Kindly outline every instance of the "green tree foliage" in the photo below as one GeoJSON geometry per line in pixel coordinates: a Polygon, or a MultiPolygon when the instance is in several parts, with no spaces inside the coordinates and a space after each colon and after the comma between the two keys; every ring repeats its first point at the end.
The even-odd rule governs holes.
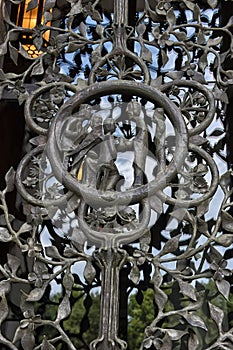
{"type": "Polygon", "coordinates": [[[73,297],[77,300],[74,304],[72,311],[69,318],[64,322],[64,328],[72,338],[73,342],[76,347],[81,346],[81,343],[88,344],[98,336],[99,323],[100,305],[100,296],[98,293],[89,295],[80,294],[80,292],[73,293],[73,297]],[[78,333],[81,339],[76,338],[78,333]]]}
{"type": "MultiPolygon", "coordinates": [[[[90,342],[98,336],[100,305],[100,297],[99,293],[86,294],[76,290],[72,292],[73,304],[73,309],[68,319],[64,320],[63,327],[73,342],[77,349],[89,349],[90,342]]],[[[151,288],[143,292],[132,293],[129,298],[128,311],[128,350],[139,350],[143,340],[145,328],[150,325],[155,317],[157,311],[154,302],[154,292],[151,288]]],[[[213,281],[209,281],[208,284],[201,283],[197,283],[196,288],[205,291],[206,298],[204,301],[201,309],[197,311],[197,314],[205,323],[209,332],[204,331],[199,328],[195,327],[194,332],[204,350],[207,344],[211,344],[215,339],[217,335],[217,330],[216,325],[209,315],[208,301],[222,310],[225,313],[224,324],[225,331],[229,326],[230,320],[227,319],[227,315],[233,312],[233,295],[231,294],[228,303],[217,291],[213,281]]],[[[168,296],[168,301],[165,307],[165,311],[171,311],[175,309],[183,307],[189,303],[188,299],[180,293],[177,285],[174,283],[169,283],[164,287],[164,291],[168,296]]],[[[162,321],[160,328],[176,328],[190,333],[190,325],[180,322],[179,316],[173,315],[162,321]]],[[[55,320],[57,307],[61,299],[61,292],[52,297],[51,304],[47,304],[44,313],[44,318],[55,320]]],[[[53,327],[41,330],[41,336],[47,335],[50,339],[53,331],[53,327]]],[[[183,343],[177,342],[175,350],[184,350],[185,335],[183,343]]],[[[58,346],[57,350],[64,350],[58,346]]]]}
{"type": "MultiPolygon", "coordinates": [[[[72,298],[72,311],[69,317],[63,321],[63,327],[69,337],[77,349],[89,349],[90,342],[98,336],[100,305],[100,295],[96,293],[87,294],[82,291],[77,290],[73,290],[71,300],[72,298]]],[[[58,307],[62,299],[62,293],[57,293],[51,297],[51,300],[46,304],[37,304],[38,312],[42,314],[44,319],[55,321],[58,307]]],[[[48,326],[37,330],[37,332],[40,338],[46,337],[49,339],[58,336],[54,327],[48,326]]],[[[61,345],[56,345],[56,350],[66,350],[66,344],[61,345]]]]}
{"type": "MultiPolygon", "coordinates": [[[[177,315],[172,315],[163,320],[160,325],[161,328],[173,328],[187,333],[188,334],[181,339],[174,343],[174,350],[187,350],[188,335],[191,332],[198,340],[200,349],[205,349],[216,340],[218,333],[216,324],[210,317],[208,302],[216,306],[224,312],[223,328],[226,332],[229,327],[230,319],[229,321],[228,316],[233,310],[233,295],[231,295],[228,302],[217,290],[214,282],[210,280],[207,284],[197,282],[196,287],[197,290],[201,290],[206,294],[201,309],[196,311],[196,315],[200,317],[204,322],[207,328],[207,332],[199,327],[195,327],[191,330],[190,324],[185,322],[181,322],[181,318],[177,315]]],[[[154,304],[154,291],[148,288],[139,299],[137,294],[131,294],[129,302],[129,323],[128,342],[130,350],[139,349],[144,337],[145,328],[153,321],[156,310],[154,304]]],[[[187,297],[180,293],[177,281],[165,284],[163,290],[168,296],[168,300],[165,306],[165,312],[182,309],[182,307],[189,305],[189,301],[187,297]]]]}
{"type": "Polygon", "coordinates": [[[138,304],[139,295],[133,293],[130,297],[128,310],[129,314],[128,338],[128,344],[130,350],[139,349],[144,337],[144,331],[146,327],[153,321],[155,313],[153,299],[154,301],[154,294],[153,290],[149,289],[144,292],[138,304]]]}

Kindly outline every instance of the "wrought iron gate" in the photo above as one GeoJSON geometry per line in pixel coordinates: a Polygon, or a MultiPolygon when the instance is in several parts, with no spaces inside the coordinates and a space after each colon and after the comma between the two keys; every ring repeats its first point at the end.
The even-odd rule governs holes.
{"type": "Polygon", "coordinates": [[[232,299],[231,295],[233,226],[231,177],[232,171],[227,162],[227,146],[230,141],[224,133],[232,123],[226,115],[230,86],[233,82],[232,57],[233,52],[232,37],[233,17],[227,14],[222,19],[220,9],[231,1],[154,0],[134,1],[126,0],[102,1],[48,0],[44,2],[5,0],[2,4],[2,41],[0,52],[4,59],[0,75],[2,98],[7,100],[13,93],[24,106],[26,124],[25,153],[16,171],[12,168],[5,174],[6,188],[0,192],[0,241],[9,245],[5,264],[0,265],[0,300],[1,349],[47,350],[58,349],[153,349],[170,350],[233,349],[232,299]],[[136,327],[134,309],[127,304],[131,300],[145,308],[144,300],[150,296],[151,316],[142,334],[132,329],[136,327]],[[8,193],[17,190],[17,210],[14,216],[8,210],[8,193]],[[30,22],[39,7],[36,25],[23,26],[20,17],[25,9],[30,22]],[[92,303],[100,296],[99,308],[92,312],[92,303]],[[97,318],[99,323],[98,335],[96,328],[97,318]],[[130,330],[134,336],[128,341],[130,330]]]}

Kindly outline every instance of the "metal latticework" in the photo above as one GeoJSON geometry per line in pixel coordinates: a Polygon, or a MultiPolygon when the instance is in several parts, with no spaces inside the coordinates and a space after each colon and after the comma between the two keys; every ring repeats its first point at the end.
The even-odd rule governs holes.
{"type": "Polygon", "coordinates": [[[38,10],[37,23],[33,28],[20,27],[19,16],[24,1],[1,0],[1,45],[2,67],[0,74],[2,101],[9,101],[13,98],[23,105],[26,125],[23,155],[17,169],[11,168],[5,176],[6,187],[0,193],[0,242],[8,248],[5,260],[0,266],[0,349],[46,350],[87,349],[95,350],[146,349],[175,350],[206,350],[233,349],[232,247],[233,231],[230,143],[229,131],[232,123],[226,112],[233,81],[232,59],[233,51],[232,31],[233,25],[233,14],[225,10],[232,1],[154,0],[134,1],[128,0],[101,1],[69,0],[32,0],[26,3],[28,18],[38,10]],[[17,199],[14,215],[9,209],[9,193],[14,191],[17,199]]]}

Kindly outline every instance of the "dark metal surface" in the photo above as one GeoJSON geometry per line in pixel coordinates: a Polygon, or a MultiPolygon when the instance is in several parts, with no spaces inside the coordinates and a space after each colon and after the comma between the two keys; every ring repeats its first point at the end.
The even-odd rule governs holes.
{"type": "MultiPolygon", "coordinates": [[[[17,3],[5,0],[1,3],[5,26],[1,31],[5,36],[0,48],[0,54],[9,56],[16,65],[20,56],[29,60],[28,68],[21,74],[0,71],[2,97],[16,95],[20,104],[25,104],[25,118],[28,130],[27,153],[22,159],[16,171],[11,168],[6,175],[6,188],[0,192],[0,242],[9,243],[7,263],[0,266],[0,321],[1,325],[0,342],[5,349],[42,350],[65,349],[118,350],[133,346],[119,335],[120,295],[136,295],[137,302],[149,290],[153,290],[154,306],[154,320],[146,325],[140,349],[183,350],[204,350],[233,349],[233,330],[228,310],[232,289],[232,253],[233,233],[231,169],[227,169],[224,132],[224,111],[228,102],[226,88],[233,83],[233,71],[224,69],[226,63],[232,56],[232,17],[224,27],[219,27],[219,1],[145,1],[135,15],[135,26],[129,25],[128,0],[114,0],[113,12],[108,12],[101,1],[45,1],[43,23],[30,30],[18,27],[10,19],[9,6],[17,3]],[[101,295],[98,336],[88,345],[85,340],[93,294],[96,287],[101,295]],[[76,331],[73,335],[66,326],[78,299],[74,291],[83,292],[85,312],[76,331]],[[7,195],[15,186],[20,197],[18,203],[25,216],[25,223],[8,213],[7,195]],[[28,57],[20,42],[23,33],[31,34],[35,48],[44,52],[34,60],[28,57]],[[51,30],[49,47],[43,48],[43,33],[51,30]],[[119,272],[130,270],[127,280],[122,283],[119,272]],[[54,317],[45,313],[45,304],[52,305],[54,317]],[[221,42],[228,41],[227,49],[221,52],[221,42]],[[12,317],[14,321],[15,337],[9,336],[13,328],[12,317]]],[[[37,3],[31,0],[28,11],[36,9],[37,3]]]]}

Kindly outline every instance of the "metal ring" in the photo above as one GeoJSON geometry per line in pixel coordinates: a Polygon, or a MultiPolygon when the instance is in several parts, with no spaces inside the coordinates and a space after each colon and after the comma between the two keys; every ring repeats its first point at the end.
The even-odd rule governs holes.
{"type": "Polygon", "coordinates": [[[172,205],[176,205],[180,207],[182,206],[186,208],[188,207],[192,207],[200,205],[203,202],[208,199],[212,197],[216,190],[218,186],[219,178],[219,173],[216,164],[211,156],[205,151],[196,145],[190,144],[189,147],[190,150],[199,154],[206,162],[209,166],[212,174],[212,182],[210,188],[207,193],[206,193],[201,197],[200,198],[187,200],[183,199],[181,200],[173,198],[170,197],[161,191],[158,192],[158,196],[162,201],[164,203],[172,205]]]}
{"type": "Polygon", "coordinates": [[[93,230],[85,221],[83,218],[85,213],[86,203],[82,200],[80,204],[78,212],[79,228],[84,232],[87,239],[89,243],[93,244],[99,247],[100,245],[103,249],[107,249],[108,247],[117,248],[121,244],[126,244],[135,241],[144,235],[149,224],[150,216],[150,207],[148,199],[144,199],[142,202],[142,206],[143,208],[141,213],[142,215],[141,221],[138,225],[138,227],[134,229],[127,232],[123,231],[119,233],[101,232],[93,230]]]}
{"type": "Polygon", "coordinates": [[[59,82],[55,82],[57,83],[46,84],[48,85],[39,88],[31,93],[30,97],[26,100],[24,111],[26,124],[28,125],[31,130],[38,134],[45,135],[47,135],[48,131],[47,129],[40,126],[33,120],[32,113],[31,114],[32,107],[35,102],[38,98],[39,96],[53,88],[59,86],[63,86],[68,89],[75,93],[80,90],[77,87],[71,84],[67,83],[59,82]]]}
{"type": "Polygon", "coordinates": [[[63,204],[69,200],[73,194],[71,193],[73,192],[68,192],[61,197],[62,198],[47,200],[41,200],[34,197],[28,192],[22,182],[22,176],[24,172],[27,167],[33,156],[35,156],[44,151],[45,145],[42,145],[37,147],[30,152],[26,154],[19,164],[16,172],[16,176],[15,181],[17,190],[24,199],[28,202],[34,205],[42,207],[57,206],[57,207],[63,204]]]}
{"type": "Polygon", "coordinates": [[[128,50],[119,53],[116,49],[102,58],[95,64],[90,73],[88,80],[88,84],[90,85],[94,83],[95,83],[96,72],[98,68],[99,68],[104,65],[107,61],[108,59],[113,58],[118,55],[122,56],[123,55],[124,55],[135,61],[135,62],[142,70],[144,74],[144,82],[145,84],[149,84],[151,79],[150,80],[150,76],[149,71],[147,65],[134,54],[128,50]]]}
{"type": "Polygon", "coordinates": [[[108,82],[97,83],[80,91],[63,105],[52,123],[50,128],[47,146],[47,153],[49,158],[55,175],[64,186],[79,196],[83,197],[86,203],[92,206],[100,206],[105,207],[111,205],[121,205],[132,204],[140,202],[144,198],[156,194],[158,190],[164,188],[164,183],[170,180],[182,165],[187,153],[188,138],[186,125],[178,108],[162,93],[154,88],[138,82],[116,81],[106,81],[108,82]],[[174,127],[176,134],[176,149],[172,160],[162,175],[145,185],[122,192],[109,191],[105,192],[99,192],[93,197],[93,189],[77,181],[67,170],[63,164],[61,153],[57,146],[56,136],[61,127],[65,116],[70,115],[82,104],[99,97],[115,93],[118,94],[135,95],[145,99],[163,108],[174,127]]]}
{"type": "Polygon", "coordinates": [[[207,117],[196,127],[192,129],[188,129],[188,132],[190,136],[196,135],[200,133],[206,129],[209,126],[213,119],[215,112],[215,100],[213,95],[211,91],[201,84],[197,82],[189,80],[175,80],[161,86],[161,90],[164,94],[168,90],[174,86],[187,87],[193,88],[200,91],[201,92],[206,96],[209,103],[209,110],[207,114],[207,117]]]}

